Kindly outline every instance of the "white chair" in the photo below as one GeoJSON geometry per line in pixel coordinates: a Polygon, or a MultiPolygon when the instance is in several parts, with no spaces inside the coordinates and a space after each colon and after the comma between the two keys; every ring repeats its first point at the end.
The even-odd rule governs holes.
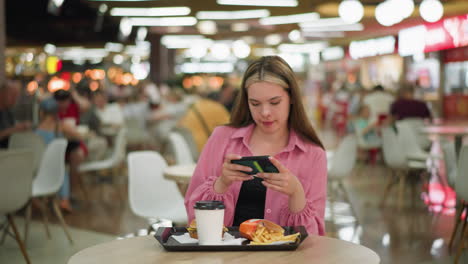
{"type": "Polygon", "coordinates": [[[430,148],[432,144],[432,142],[427,135],[428,134],[422,133],[422,129],[426,126],[424,119],[420,118],[406,118],[397,122],[400,122],[405,123],[409,125],[414,132],[417,138],[417,142],[422,149],[426,150],[430,148]]]}
{"type": "Polygon", "coordinates": [[[397,121],[396,124],[398,130],[398,134],[401,135],[402,142],[402,146],[405,151],[408,160],[412,160],[425,161],[430,157],[429,153],[422,148],[418,142],[418,137],[416,133],[413,129],[410,123],[403,121],[397,121]]]}
{"type": "Polygon", "coordinates": [[[456,216],[457,222],[454,228],[454,232],[456,232],[460,223],[463,223],[462,228],[460,233],[461,235],[457,251],[455,258],[455,263],[458,263],[462,252],[464,248],[468,247],[467,241],[468,239],[467,217],[468,211],[468,145],[464,145],[461,149],[459,155],[457,171],[458,173],[455,182],[455,189],[457,197],[457,203],[460,202],[460,204],[457,208],[457,212],[456,216]],[[462,219],[462,212],[465,211],[464,217],[462,219]]]}
{"type": "MultiPolygon", "coordinates": [[[[79,166],[80,178],[82,173],[94,173],[99,171],[103,171],[113,169],[117,169],[122,163],[125,159],[127,142],[126,139],[126,128],[121,128],[118,132],[115,138],[114,145],[111,154],[106,159],[95,161],[90,161],[83,164],[79,166]]],[[[120,191],[118,194],[120,195],[120,191]]]]}
{"type": "MultiPolygon", "coordinates": [[[[408,160],[404,144],[403,142],[409,140],[405,136],[405,134],[398,134],[398,136],[391,126],[382,128],[383,156],[385,164],[389,167],[392,173],[392,177],[387,182],[380,205],[383,206],[391,189],[395,183],[399,182],[398,207],[401,210],[403,203],[403,197],[408,173],[413,170],[426,170],[427,167],[424,161],[408,160]]],[[[412,191],[415,192],[415,186],[412,184],[412,191]]]]}
{"type": "Polygon", "coordinates": [[[358,218],[353,206],[349,198],[349,196],[343,184],[343,179],[348,176],[350,176],[355,165],[357,157],[357,138],[353,135],[346,136],[333,153],[329,162],[328,176],[330,193],[330,210],[333,216],[334,215],[333,211],[334,209],[335,195],[339,190],[343,193],[345,201],[349,203],[351,211],[356,219],[356,223],[358,224],[358,218]]]}
{"type": "Polygon", "coordinates": [[[445,167],[445,171],[447,182],[450,187],[454,189],[455,185],[455,181],[457,176],[457,164],[455,147],[454,142],[450,141],[449,140],[445,138],[441,138],[440,143],[443,155],[443,159],[445,167]]]}
{"type": "Polygon", "coordinates": [[[31,196],[33,176],[32,166],[24,165],[33,163],[33,152],[30,150],[9,150],[7,151],[0,151],[0,179],[0,215],[6,215],[8,223],[0,224],[0,230],[4,228],[3,240],[8,231],[9,226],[11,226],[13,230],[15,238],[27,263],[30,263],[29,257],[26,251],[25,245],[21,239],[13,218],[13,214],[24,206],[31,196]]]}
{"type": "Polygon", "coordinates": [[[167,163],[159,153],[154,151],[138,151],[129,153],[127,158],[129,182],[128,186],[129,194],[129,202],[131,210],[137,215],[149,219],[168,219],[177,223],[186,224],[187,220],[183,197],[181,195],[174,181],[166,180],[163,176],[163,170],[167,167],[167,163]]]}
{"type": "Polygon", "coordinates": [[[176,164],[193,164],[194,162],[190,148],[184,137],[180,134],[176,132],[170,132],[168,138],[170,149],[174,156],[176,164]]]}
{"type": "Polygon", "coordinates": [[[46,147],[45,143],[41,136],[33,132],[29,131],[30,132],[23,132],[15,133],[10,136],[8,149],[28,148],[32,150],[34,155],[33,162],[33,172],[35,173],[39,166],[41,159],[46,147]]]}
{"type": "MultiPolygon", "coordinates": [[[[52,199],[52,203],[54,211],[70,243],[74,243],[68,231],[67,226],[63,218],[63,216],[59,208],[57,200],[55,196],[64,182],[65,168],[65,152],[67,144],[67,140],[63,139],[55,139],[47,145],[36,176],[33,182],[32,197],[37,203],[41,211],[46,232],[48,238],[50,238],[50,232],[48,228],[47,211],[47,203],[50,197],[52,199]]],[[[25,243],[27,242],[31,212],[31,202],[28,206],[26,213],[25,234],[25,243]]]]}

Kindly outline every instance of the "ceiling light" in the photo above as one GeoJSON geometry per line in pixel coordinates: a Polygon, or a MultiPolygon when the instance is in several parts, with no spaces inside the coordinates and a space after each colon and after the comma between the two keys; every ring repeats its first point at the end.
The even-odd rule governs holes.
{"type": "Polygon", "coordinates": [[[342,25],[335,26],[315,27],[305,27],[300,29],[304,32],[318,32],[323,31],[327,32],[340,31],[361,31],[365,28],[364,27],[361,23],[356,23],[358,24],[342,25]]]}
{"type": "Polygon", "coordinates": [[[287,24],[298,23],[309,22],[318,20],[320,18],[319,14],[315,12],[310,12],[312,13],[307,13],[291,15],[281,16],[273,16],[259,19],[260,24],[265,25],[287,24]]]}
{"type": "Polygon", "coordinates": [[[283,53],[309,53],[322,50],[323,49],[328,46],[327,42],[313,42],[315,43],[297,44],[282,44],[278,46],[278,50],[283,53]]]}
{"type": "Polygon", "coordinates": [[[122,36],[127,37],[129,36],[132,30],[132,23],[129,18],[124,17],[124,18],[121,19],[119,27],[120,31],[122,35],[122,36]]]}
{"type": "Polygon", "coordinates": [[[444,10],[443,11],[443,6],[439,0],[423,0],[420,5],[419,10],[421,16],[425,21],[430,22],[435,22],[442,18],[444,10]]]}
{"type": "Polygon", "coordinates": [[[265,37],[265,40],[264,40],[267,45],[274,46],[279,44],[280,42],[281,44],[282,39],[281,35],[277,34],[270,34],[265,37]]]}
{"type": "Polygon", "coordinates": [[[195,44],[197,45],[192,45],[187,51],[186,53],[188,57],[198,58],[199,59],[205,56],[206,55],[208,50],[207,48],[208,47],[201,44],[195,44]]]}
{"type": "Polygon", "coordinates": [[[137,31],[137,40],[140,41],[144,41],[147,35],[148,31],[146,27],[139,27],[137,31]]]}
{"type": "Polygon", "coordinates": [[[201,35],[166,35],[161,38],[161,43],[170,49],[175,49],[190,48],[193,46],[198,45],[205,46],[209,46],[211,45],[213,41],[204,37],[201,35]]]}
{"type": "Polygon", "coordinates": [[[397,3],[398,6],[400,6],[402,14],[403,17],[406,18],[410,17],[414,11],[414,1],[412,0],[392,0],[397,3]]]}
{"type": "Polygon", "coordinates": [[[379,23],[380,24],[384,26],[391,26],[400,22],[404,19],[404,18],[401,11],[401,7],[397,5],[397,3],[392,0],[387,0],[377,5],[375,11],[375,15],[376,19],[379,23]]]}
{"type": "Polygon", "coordinates": [[[231,30],[235,32],[244,32],[249,30],[249,24],[247,23],[235,23],[231,24],[231,30]]]}
{"type": "Polygon", "coordinates": [[[337,32],[329,32],[321,31],[319,32],[303,32],[303,36],[307,38],[318,38],[322,39],[331,38],[341,38],[345,36],[344,32],[341,31],[337,32]]]}
{"type": "Polygon", "coordinates": [[[197,27],[200,33],[207,35],[211,35],[216,34],[217,30],[217,26],[215,22],[210,20],[206,20],[208,21],[202,21],[198,22],[197,27]]]}
{"type": "Polygon", "coordinates": [[[301,23],[298,25],[302,28],[324,27],[331,27],[338,26],[351,25],[351,23],[346,22],[342,19],[338,17],[336,18],[326,18],[317,20],[312,22],[307,22],[301,23]]]}
{"type": "Polygon", "coordinates": [[[210,48],[210,52],[214,58],[218,59],[219,60],[224,60],[228,58],[229,57],[231,53],[230,48],[227,44],[221,43],[214,43],[210,48]]]}
{"type": "Polygon", "coordinates": [[[364,13],[364,9],[362,3],[357,0],[343,0],[339,5],[338,11],[339,15],[345,22],[350,23],[356,23],[360,21],[363,17],[364,13]]]}
{"type": "Polygon", "coordinates": [[[217,3],[221,5],[234,5],[255,6],[275,6],[290,7],[294,7],[298,6],[298,1],[296,0],[267,0],[269,1],[261,0],[217,0],[217,3]]]}
{"type": "Polygon", "coordinates": [[[251,51],[250,47],[245,41],[241,40],[238,40],[233,43],[232,48],[233,52],[235,56],[242,59],[247,57],[249,56],[251,51]]]}
{"type": "Polygon", "coordinates": [[[165,17],[163,18],[129,18],[133,26],[192,26],[196,24],[198,20],[194,17],[165,17]]]}
{"type": "Polygon", "coordinates": [[[120,43],[107,42],[105,45],[105,50],[109,52],[121,52],[123,49],[123,45],[120,43]]]}
{"type": "Polygon", "coordinates": [[[259,18],[271,16],[269,10],[265,9],[259,9],[257,10],[252,10],[230,11],[203,11],[197,12],[196,17],[196,18],[201,20],[205,19],[220,20],[225,20],[246,19],[259,18]]]}
{"type": "Polygon", "coordinates": [[[123,63],[124,59],[124,57],[122,55],[118,54],[116,54],[113,58],[113,62],[114,64],[118,64],[119,65],[123,63]]]}
{"type": "Polygon", "coordinates": [[[111,16],[184,16],[190,14],[191,11],[189,7],[171,7],[149,8],[112,8],[110,12],[111,16]]]}
{"type": "Polygon", "coordinates": [[[288,34],[288,38],[293,42],[299,42],[302,38],[301,31],[296,29],[294,30],[293,30],[288,34]]]}

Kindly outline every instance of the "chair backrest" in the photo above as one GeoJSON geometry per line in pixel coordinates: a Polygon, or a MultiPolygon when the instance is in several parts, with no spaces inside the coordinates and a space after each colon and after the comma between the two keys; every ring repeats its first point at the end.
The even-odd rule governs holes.
{"type": "Polygon", "coordinates": [[[455,189],[457,197],[457,199],[462,199],[466,201],[468,201],[468,145],[463,145],[460,151],[458,161],[458,168],[457,172],[458,172],[455,182],[455,189]]]}
{"type": "Polygon", "coordinates": [[[137,215],[148,218],[152,217],[159,218],[166,218],[175,221],[186,221],[186,215],[183,197],[180,193],[174,181],[166,180],[163,176],[163,170],[167,167],[167,163],[159,153],[154,151],[137,151],[129,153],[127,158],[129,182],[128,184],[129,194],[129,201],[131,210],[137,215]]]}
{"type": "Polygon", "coordinates": [[[173,154],[177,165],[178,164],[190,164],[194,163],[194,160],[189,146],[184,137],[179,133],[172,131],[174,132],[170,132],[168,138],[170,146],[171,151],[173,154]]]}
{"type": "Polygon", "coordinates": [[[454,142],[450,141],[449,140],[445,138],[441,138],[440,142],[442,151],[443,153],[443,158],[445,169],[446,174],[449,186],[453,188],[455,186],[455,182],[457,175],[457,164],[455,147],[454,142]]]}
{"type": "Polygon", "coordinates": [[[120,128],[115,138],[114,145],[110,159],[113,161],[113,165],[119,164],[120,162],[124,161],[126,154],[127,139],[126,136],[126,128],[120,128]]]}
{"type": "Polygon", "coordinates": [[[33,150],[33,170],[35,173],[39,166],[41,159],[46,147],[46,144],[41,136],[31,131],[23,132],[15,133],[10,136],[9,143],[9,149],[27,148],[33,150]]]}
{"type": "Polygon", "coordinates": [[[32,192],[33,170],[32,166],[27,166],[33,162],[33,152],[30,150],[9,150],[5,151],[0,151],[0,215],[16,211],[17,210],[24,206],[31,196],[32,192]]]}
{"type": "Polygon", "coordinates": [[[338,178],[344,177],[350,174],[356,162],[357,154],[357,138],[353,135],[347,135],[341,142],[338,146],[331,159],[331,165],[328,171],[328,175],[329,179],[338,178]]]}
{"type": "Polygon", "coordinates": [[[409,123],[400,121],[397,121],[396,124],[398,131],[398,136],[400,140],[402,148],[402,150],[404,150],[405,157],[408,157],[410,155],[417,155],[422,154],[423,156],[425,152],[422,148],[418,143],[418,138],[415,131],[414,131],[409,123]]]}
{"type": "Polygon", "coordinates": [[[382,144],[383,155],[384,161],[387,166],[393,169],[405,169],[407,166],[407,162],[405,153],[403,153],[401,144],[398,136],[392,127],[385,127],[381,129],[382,133],[382,138],[383,146],[382,144]]]}
{"type": "Polygon", "coordinates": [[[37,194],[42,195],[52,194],[57,192],[63,183],[64,179],[65,171],[65,155],[67,144],[67,140],[62,138],[58,138],[60,139],[55,139],[47,145],[46,149],[43,156],[37,173],[34,179],[33,183],[33,187],[35,195],[37,194]]]}
{"type": "Polygon", "coordinates": [[[429,148],[432,142],[429,138],[428,138],[426,134],[422,133],[422,128],[426,125],[424,119],[420,118],[406,118],[397,122],[405,123],[410,127],[417,139],[417,142],[420,147],[424,149],[429,148]]]}

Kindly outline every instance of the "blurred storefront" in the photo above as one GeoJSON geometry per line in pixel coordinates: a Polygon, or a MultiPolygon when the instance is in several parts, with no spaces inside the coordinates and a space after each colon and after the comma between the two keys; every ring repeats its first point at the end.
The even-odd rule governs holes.
{"type": "Polygon", "coordinates": [[[351,58],[360,62],[360,74],[359,78],[362,86],[365,88],[370,89],[374,86],[380,84],[387,90],[394,92],[398,90],[401,81],[403,69],[403,60],[396,52],[396,38],[393,36],[386,36],[378,38],[356,41],[352,41],[349,46],[349,54],[351,58]]]}
{"type": "Polygon", "coordinates": [[[405,63],[406,69],[405,76],[406,80],[417,85],[417,94],[422,99],[430,103],[436,114],[442,116],[446,119],[451,119],[468,118],[468,90],[466,81],[468,54],[466,46],[468,46],[468,15],[463,15],[443,19],[434,23],[428,23],[404,29],[399,32],[398,40],[399,46],[399,54],[405,57],[405,63]]]}
{"type": "Polygon", "coordinates": [[[451,119],[457,119],[468,118],[468,47],[463,47],[461,48],[453,49],[445,51],[443,55],[444,69],[444,113],[446,118],[451,119]]]}

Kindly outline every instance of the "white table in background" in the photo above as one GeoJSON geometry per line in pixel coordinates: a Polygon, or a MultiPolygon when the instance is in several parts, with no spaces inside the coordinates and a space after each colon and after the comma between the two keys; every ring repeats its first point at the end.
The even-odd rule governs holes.
{"type": "Polygon", "coordinates": [[[182,195],[184,196],[190,182],[192,176],[195,170],[196,164],[194,163],[192,164],[185,164],[169,166],[165,169],[163,174],[166,179],[172,180],[176,182],[182,195]]]}

